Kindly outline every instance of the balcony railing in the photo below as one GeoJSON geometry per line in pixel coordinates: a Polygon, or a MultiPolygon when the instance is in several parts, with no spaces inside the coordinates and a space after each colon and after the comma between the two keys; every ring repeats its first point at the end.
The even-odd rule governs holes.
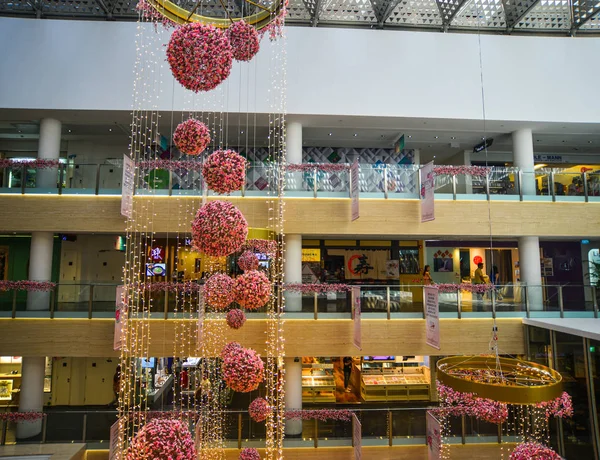
{"type": "MultiPolygon", "coordinates": [[[[498,286],[484,295],[465,291],[439,293],[440,318],[533,317],[598,317],[598,290],[596,286],[586,285],[548,285],[538,286],[517,283],[498,286]]],[[[117,284],[103,283],[59,283],[51,292],[30,292],[11,290],[0,292],[0,317],[19,318],[33,317],[42,318],[114,318],[117,284]],[[30,310],[27,307],[29,295],[30,310]]],[[[362,315],[367,319],[424,318],[422,285],[369,285],[360,285],[362,315]]],[[[286,312],[287,318],[310,319],[349,319],[351,315],[350,293],[342,292],[304,293],[287,303],[286,312]]],[[[183,306],[194,302],[193,295],[166,291],[146,292],[140,300],[144,305],[144,317],[171,319],[182,318],[183,306]]],[[[247,313],[248,318],[267,318],[264,309],[247,313]]]]}
{"type": "MultiPolygon", "coordinates": [[[[546,168],[528,172],[512,167],[493,167],[486,177],[463,175],[440,174],[436,176],[436,198],[443,200],[565,201],[600,201],[600,173],[595,171],[579,173],[566,173],[559,169],[546,168]]],[[[46,176],[53,170],[56,175],[56,186],[41,187],[36,184],[38,172],[33,166],[17,165],[1,169],[0,194],[121,195],[122,161],[115,160],[109,164],[90,164],[62,165],[43,171],[46,176]]],[[[420,188],[419,165],[360,164],[359,183],[361,196],[371,198],[398,199],[418,199],[420,188]]],[[[313,197],[349,197],[349,170],[327,171],[316,169],[308,171],[286,173],[286,196],[313,197]]],[[[139,170],[140,184],[135,193],[139,195],[202,195],[201,173],[197,171],[139,170]]],[[[246,183],[242,191],[234,193],[233,196],[263,196],[276,192],[277,170],[270,165],[250,166],[246,172],[246,183]]]]}

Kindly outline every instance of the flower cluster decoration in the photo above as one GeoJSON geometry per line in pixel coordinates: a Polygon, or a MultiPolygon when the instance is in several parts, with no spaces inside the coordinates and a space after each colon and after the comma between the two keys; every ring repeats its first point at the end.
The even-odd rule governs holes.
{"type": "Polygon", "coordinates": [[[49,169],[58,167],[60,165],[60,161],[57,159],[39,159],[23,161],[16,161],[15,159],[3,158],[0,161],[0,168],[24,167],[36,169],[49,169]]]}
{"type": "Polygon", "coordinates": [[[200,171],[202,168],[202,163],[197,161],[185,160],[176,160],[159,159],[153,160],[141,161],[136,164],[141,169],[145,170],[162,169],[172,171],[200,171]]]}
{"type": "Polygon", "coordinates": [[[252,251],[268,255],[270,257],[274,257],[277,253],[278,248],[278,244],[276,240],[256,239],[250,239],[243,245],[243,249],[252,251]]]}
{"type": "Polygon", "coordinates": [[[546,418],[550,418],[552,416],[562,418],[569,418],[573,416],[573,405],[571,396],[567,393],[563,392],[561,396],[553,400],[549,401],[545,401],[537,404],[536,407],[540,408],[545,409],[546,418]]]}
{"type": "Polygon", "coordinates": [[[161,458],[165,459],[170,458],[181,460],[195,460],[197,455],[191,434],[187,426],[181,420],[167,419],[154,419],[149,422],[140,429],[131,442],[127,450],[126,460],[153,460],[161,458]]]}
{"type": "Polygon", "coordinates": [[[316,293],[339,292],[348,292],[352,290],[352,286],[350,285],[339,283],[326,284],[326,283],[321,284],[319,283],[285,283],[284,286],[285,290],[288,291],[308,294],[309,293],[316,293]]]}
{"type": "Polygon", "coordinates": [[[190,155],[197,155],[203,152],[209,144],[211,140],[210,132],[207,126],[199,120],[191,118],[177,125],[173,135],[173,140],[178,149],[183,153],[190,155]]]}
{"type": "Polygon", "coordinates": [[[229,327],[233,329],[238,329],[242,327],[246,321],[246,317],[243,311],[239,309],[232,309],[227,313],[226,317],[226,321],[229,327]]]}
{"type": "Polygon", "coordinates": [[[140,0],[136,6],[136,8],[147,21],[155,23],[155,26],[159,24],[166,28],[176,27],[178,25],[176,23],[160,13],[145,0],[140,0]]]}
{"type": "Polygon", "coordinates": [[[264,364],[261,358],[254,350],[241,347],[238,343],[233,342],[225,346],[221,355],[223,362],[222,366],[223,378],[228,386],[234,391],[245,393],[255,390],[264,379],[264,364]]]}
{"type": "Polygon", "coordinates": [[[462,166],[434,166],[434,174],[439,175],[449,175],[453,176],[460,175],[481,176],[485,177],[492,169],[488,167],[460,165],[462,166]]]}
{"type": "Polygon", "coordinates": [[[443,283],[439,284],[435,284],[435,286],[439,292],[445,292],[445,293],[461,291],[466,291],[474,293],[484,293],[488,291],[495,290],[495,286],[492,284],[478,284],[462,283],[458,284],[452,283],[443,283]]]}
{"type": "Polygon", "coordinates": [[[243,245],[248,233],[248,224],[242,213],[232,204],[226,201],[212,201],[200,208],[192,224],[192,244],[194,248],[210,256],[217,257],[226,256],[238,251],[243,245]]]}
{"type": "Polygon", "coordinates": [[[244,251],[240,256],[237,261],[238,266],[242,271],[246,271],[257,270],[259,265],[259,260],[255,253],[251,251],[244,251]]]}
{"type": "Polygon", "coordinates": [[[8,422],[16,423],[23,422],[30,423],[35,422],[41,420],[45,415],[41,412],[0,412],[0,420],[8,422]]]}
{"type": "Polygon", "coordinates": [[[324,409],[308,410],[292,409],[285,412],[286,419],[293,420],[307,420],[330,421],[344,421],[349,422],[352,418],[353,411],[344,409],[324,409]]]}
{"type": "Polygon", "coordinates": [[[443,403],[442,410],[447,414],[457,416],[465,415],[475,417],[488,422],[498,424],[505,422],[508,417],[508,408],[507,404],[485,398],[480,398],[471,393],[465,393],[459,392],[437,381],[439,398],[443,403]]]}
{"type": "Polygon", "coordinates": [[[218,273],[209,277],[204,286],[204,300],[208,306],[216,310],[225,310],[234,300],[234,294],[233,290],[236,282],[226,274],[218,273]]]}
{"type": "Polygon", "coordinates": [[[287,164],[286,168],[288,172],[311,172],[316,170],[326,172],[341,172],[350,169],[350,165],[346,164],[339,164],[317,163],[300,163],[298,164],[287,164]]]}
{"type": "Polygon", "coordinates": [[[553,449],[540,443],[534,442],[527,442],[517,445],[517,446],[510,455],[509,460],[561,460],[561,456],[556,453],[553,449]]]}
{"type": "Polygon", "coordinates": [[[223,194],[227,194],[242,189],[245,181],[246,159],[233,150],[224,150],[220,149],[210,154],[204,163],[202,170],[202,174],[205,181],[209,188],[218,193],[223,194]]]}
{"type": "Polygon", "coordinates": [[[267,303],[271,294],[271,285],[269,280],[264,273],[256,270],[251,270],[236,278],[235,293],[235,300],[239,305],[248,310],[257,310],[267,303]]]}
{"type": "Polygon", "coordinates": [[[226,33],[230,41],[234,59],[238,61],[249,61],[256,55],[259,50],[259,35],[256,29],[242,20],[240,20],[235,22],[228,28],[226,33]]]}
{"type": "Polygon", "coordinates": [[[213,26],[200,23],[189,23],[178,28],[174,31],[169,41],[167,49],[167,59],[170,65],[173,76],[185,88],[195,92],[209,91],[215,88],[230,75],[233,57],[232,49],[229,39],[223,31],[213,26]]]}
{"type": "Polygon", "coordinates": [[[269,405],[267,400],[261,397],[258,397],[251,402],[249,406],[248,411],[250,418],[256,422],[260,422],[265,421],[271,409],[269,405]]]}
{"type": "Polygon", "coordinates": [[[0,292],[12,290],[23,291],[34,291],[43,292],[52,291],[56,287],[56,283],[45,281],[34,281],[28,280],[14,281],[10,281],[0,280],[0,292]]]}
{"type": "Polygon", "coordinates": [[[242,460],[260,460],[260,456],[258,450],[255,448],[245,448],[240,452],[239,459],[242,460]]]}
{"type": "Polygon", "coordinates": [[[283,30],[285,19],[287,15],[287,8],[289,4],[289,0],[285,0],[281,9],[277,15],[267,26],[260,30],[259,34],[262,39],[263,34],[264,35],[268,33],[270,41],[274,41],[279,38],[283,37],[283,30]]]}

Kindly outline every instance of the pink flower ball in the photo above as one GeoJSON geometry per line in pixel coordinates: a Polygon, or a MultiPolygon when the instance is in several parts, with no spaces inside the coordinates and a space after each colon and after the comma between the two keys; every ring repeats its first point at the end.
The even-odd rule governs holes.
{"type": "Polygon", "coordinates": [[[234,59],[240,61],[249,61],[256,55],[259,50],[259,35],[256,29],[242,20],[237,21],[228,28],[226,33],[231,43],[234,59]]]}
{"type": "Polygon", "coordinates": [[[234,300],[234,292],[235,282],[232,278],[225,274],[214,274],[206,282],[204,288],[204,298],[208,306],[213,308],[216,310],[222,310],[228,307],[234,300]]]}
{"type": "Polygon", "coordinates": [[[233,329],[238,329],[242,327],[246,320],[246,317],[243,311],[239,309],[233,309],[228,312],[226,316],[226,321],[229,326],[233,329]]]}
{"type": "Polygon", "coordinates": [[[203,152],[211,141],[210,131],[205,124],[195,119],[191,118],[177,125],[173,136],[173,140],[178,149],[182,152],[188,155],[197,155],[203,152]]]}
{"type": "Polygon", "coordinates": [[[222,352],[222,356],[223,362],[222,366],[223,378],[226,383],[233,391],[245,393],[255,390],[264,379],[264,364],[260,357],[254,350],[228,344],[222,352]]]}
{"type": "Polygon", "coordinates": [[[235,300],[239,305],[248,310],[257,310],[267,303],[271,294],[271,285],[269,280],[264,273],[255,270],[251,270],[236,278],[236,284],[234,289],[235,295],[235,300]]]}
{"type": "Polygon", "coordinates": [[[246,271],[257,270],[259,265],[259,260],[255,253],[249,251],[245,251],[239,256],[237,263],[241,270],[246,271]]]}
{"type": "Polygon", "coordinates": [[[153,419],[140,429],[131,442],[127,450],[126,456],[126,460],[150,460],[171,458],[181,460],[196,460],[196,453],[193,439],[187,426],[179,420],[169,419],[153,419]]]}
{"type": "Polygon", "coordinates": [[[518,445],[510,455],[509,460],[561,460],[561,457],[551,448],[540,443],[534,442],[526,442],[518,445]]]}
{"type": "Polygon", "coordinates": [[[232,342],[227,343],[223,348],[220,355],[222,359],[233,354],[238,350],[242,348],[242,346],[237,342],[232,341],[232,342]]]}
{"type": "Polygon", "coordinates": [[[248,232],[248,224],[242,213],[231,203],[224,201],[212,201],[200,208],[192,224],[192,244],[195,249],[210,256],[217,257],[226,256],[240,250],[246,239],[248,232]]]}
{"type": "Polygon", "coordinates": [[[205,181],[209,188],[220,194],[227,194],[242,189],[245,181],[246,159],[233,150],[223,150],[219,149],[209,155],[202,167],[202,174],[205,181]]]}
{"type": "Polygon", "coordinates": [[[248,411],[251,418],[256,422],[260,422],[265,421],[270,411],[270,408],[267,401],[263,397],[259,397],[254,399],[249,406],[248,411]]]}
{"type": "Polygon", "coordinates": [[[230,75],[233,57],[231,45],[229,39],[225,33],[216,27],[199,23],[189,23],[178,28],[174,31],[169,41],[167,49],[167,59],[170,65],[173,76],[184,87],[195,92],[204,91],[209,91],[215,88],[230,75]]]}
{"type": "Polygon", "coordinates": [[[260,460],[260,456],[258,450],[254,448],[244,448],[240,453],[239,459],[242,460],[260,460]]]}

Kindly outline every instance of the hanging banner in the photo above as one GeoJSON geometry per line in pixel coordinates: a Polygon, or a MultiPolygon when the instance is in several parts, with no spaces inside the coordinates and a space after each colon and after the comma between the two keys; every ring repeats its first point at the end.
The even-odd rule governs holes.
{"type": "Polygon", "coordinates": [[[352,221],[359,219],[359,163],[356,159],[350,168],[350,197],[352,201],[351,207],[352,211],[352,221]]]}
{"type": "Polygon", "coordinates": [[[440,348],[439,314],[438,289],[434,286],[426,286],[424,289],[424,296],[426,327],[426,344],[439,350],[440,348]]]}
{"type": "Polygon", "coordinates": [[[434,190],[435,182],[433,170],[434,166],[433,162],[429,162],[420,168],[420,175],[421,189],[420,193],[421,201],[420,200],[421,208],[421,222],[431,221],[435,219],[434,208],[434,190]]]}
{"type": "Polygon", "coordinates": [[[133,160],[124,154],[123,159],[122,191],[121,210],[121,215],[130,218],[132,217],[135,170],[135,164],[133,160]]]}
{"type": "Polygon", "coordinates": [[[352,287],[351,296],[352,304],[352,308],[354,327],[354,337],[353,342],[356,347],[360,350],[362,349],[361,330],[361,306],[360,287],[352,287]]]}
{"type": "Polygon", "coordinates": [[[427,435],[426,440],[428,448],[428,460],[441,460],[442,456],[441,450],[442,446],[441,425],[438,419],[433,415],[431,411],[427,411],[426,418],[426,429],[427,435]]]}
{"type": "Polygon", "coordinates": [[[127,310],[127,306],[125,286],[120,284],[116,289],[116,303],[115,318],[114,341],[113,345],[115,350],[121,350],[123,343],[123,336],[124,322],[126,318],[127,310]]]}
{"type": "Polygon", "coordinates": [[[353,440],[354,460],[360,460],[362,456],[362,427],[360,422],[358,418],[355,413],[352,414],[353,436],[353,440]]]}
{"type": "Polygon", "coordinates": [[[119,448],[119,422],[118,420],[111,426],[110,430],[109,451],[109,460],[116,460],[121,457],[119,454],[120,449],[119,448]]]}

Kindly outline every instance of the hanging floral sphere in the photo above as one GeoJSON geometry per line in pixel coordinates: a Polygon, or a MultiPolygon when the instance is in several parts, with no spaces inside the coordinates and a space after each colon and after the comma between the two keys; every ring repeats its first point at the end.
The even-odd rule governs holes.
{"type": "Polygon", "coordinates": [[[198,120],[191,118],[177,125],[173,136],[173,140],[178,149],[183,153],[190,155],[197,155],[203,152],[211,141],[210,131],[206,125],[198,120]]]}
{"type": "Polygon", "coordinates": [[[532,442],[520,443],[511,454],[509,458],[511,460],[561,460],[561,456],[557,454],[554,450],[540,443],[532,442]]]}
{"type": "Polygon", "coordinates": [[[213,201],[200,208],[192,224],[192,244],[194,248],[210,256],[217,257],[226,256],[239,250],[244,243],[248,233],[248,224],[242,213],[232,204],[225,201],[213,201]]]}
{"type": "Polygon", "coordinates": [[[223,378],[228,386],[234,391],[245,393],[255,390],[264,379],[264,365],[259,355],[254,350],[244,348],[239,345],[228,347],[227,352],[222,351],[223,366],[222,364],[223,378]]]}
{"type": "Polygon", "coordinates": [[[214,274],[206,282],[204,288],[204,298],[208,306],[217,310],[222,310],[228,307],[234,300],[234,292],[235,282],[232,278],[225,274],[214,274]]]}
{"type": "Polygon", "coordinates": [[[254,448],[244,448],[240,453],[239,459],[242,460],[260,460],[260,456],[258,450],[254,448]]]}
{"type": "Polygon", "coordinates": [[[260,422],[265,421],[270,411],[268,403],[264,398],[258,397],[251,402],[248,409],[249,414],[252,420],[256,422],[260,422]]]}
{"type": "Polygon", "coordinates": [[[236,284],[234,289],[235,295],[235,300],[239,305],[248,310],[257,310],[267,303],[271,294],[271,284],[265,274],[256,270],[251,270],[236,278],[236,284]]]}
{"type": "Polygon", "coordinates": [[[219,149],[209,155],[202,167],[202,175],[209,188],[220,194],[227,194],[242,189],[245,179],[246,159],[233,150],[223,150],[219,149]]]}
{"type": "Polygon", "coordinates": [[[234,329],[238,329],[242,327],[246,320],[246,317],[243,311],[239,309],[233,309],[228,312],[226,316],[226,321],[229,326],[234,329]]]}
{"type": "Polygon", "coordinates": [[[226,32],[231,44],[233,53],[233,58],[238,61],[249,61],[256,55],[259,50],[259,35],[256,29],[242,20],[240,20],[231,25],[226,32]]]}
{"type": "Polygon", "coordinates": [[[255,253],[250,251],[244,251],[238,259],[237,263],[240,269],[244,271],[249,271],[257,269],[259,265],[259,261],[255,253]]]}
{"type": "Polygon", "coordinates": [[[236,350],[240,349],[243,347],[237,342],[232,342],[234,341],[227,343],[223,348],[220,355],[222,359],[225,359],[225,357],[230,355],[236,352],[236,350]]]}
{"type": "Polygon", "coordinates": [[[204,91],[209,91],[215,88],[230,75],[233,56],[230,41],[226,34],[215,26],[198,23],[190,23],[177,28],[173,33],[169,41],[167,49],[167,59],[170,65],[173,76],[185,88],[195,92],[204,91]]]}
{"type": "Polygon", "coordinates": [[[126,460],[154,460],[160,458],[174,458],[184,460],[196,460],[196,453],[193,440],[190,432],[187,426],[179,420],[171,419],[153,419],[141,428],[135,436],[128,447],[126,455],[126,460]]]}

